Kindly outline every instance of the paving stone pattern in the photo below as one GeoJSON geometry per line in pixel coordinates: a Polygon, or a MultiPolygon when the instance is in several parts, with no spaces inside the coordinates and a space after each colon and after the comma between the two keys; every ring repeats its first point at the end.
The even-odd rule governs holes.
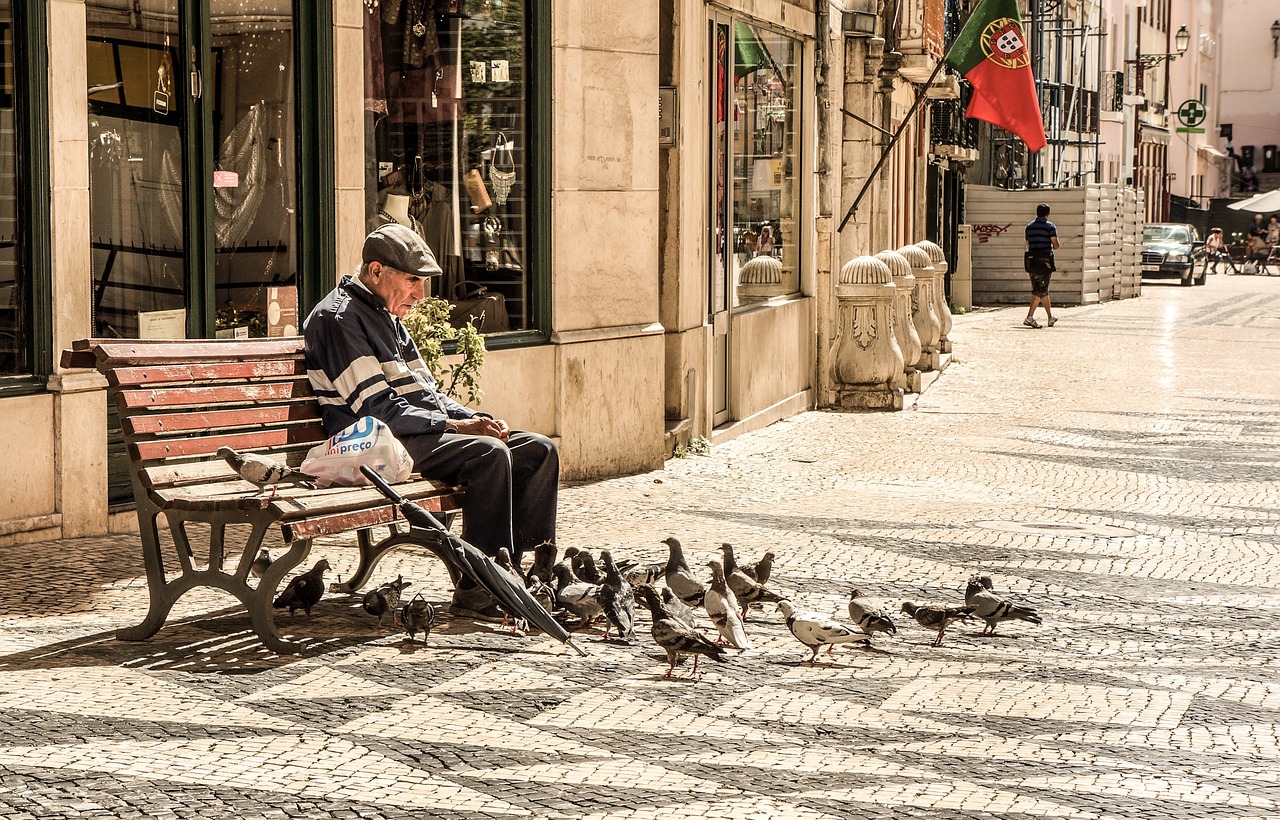
{"type": "MultiPolygon", "coordinates": [[[[167,627],[148,643],[116,643],[112,630],[141,620],[147,599],[134,535],[0,548],[0,818],[58,817],[473,818],[520,816],[582,818],[1280,818],[1280,533],[1280,367],[1280,280],[1214,276],[1204,288],[1148,287],[1140,300],[1063,310],[1055,329],[1023,329],[1020,307],[956,317],[956,361],[910,411],[894,414],[807,413],[647,474],[565,488],[560,543],[652,560],[666,553],[660,539],[676,534],[699,565],[730,541],[743,561],[775,551],[775,581],[801,606],[842,617],[852,584],[896,609],[904,598],[959,603],[971,573],[989,573],[997,590],[1039,608],[1045,625],[1004,624],[989,638],[960,623],[935,650],[931,635],[900,615],[899,633],[866,652],[844,647],[812,668],[772,607],[752,611],[746,628],[758,648],[669,682],[646,620],[633,647],[581,636],[591,655],[580,659],[542,636],[512,636],[492,624],[445,620],[424,645],[374,628],[354,597],[327,595],[312,620],[278,618],[310,647],[301,657],[273,657],[254,640],[246,617],[215,592],[185,596],[167,627]]],[[[378,581],[402,574],[436,601],[447,596],[444,571],[429,555],[401,550],[379,568],[378,581]]],[[[342,575],[352,570],[350,539],[329,539],[312,549],[342,575]]]]}

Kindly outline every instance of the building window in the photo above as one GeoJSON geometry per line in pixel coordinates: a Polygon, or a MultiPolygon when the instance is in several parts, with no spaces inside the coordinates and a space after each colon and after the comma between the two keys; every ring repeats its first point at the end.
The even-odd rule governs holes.
{"type": "Polygon", "coordinates": [[[530,206],[532,197],[530,146],[530,4],[522,0],[384,0],[365,5],[366,227],[372,229],[392,221],[414,228],[432,249],[445,274],[433,282],[433,294],[464,307],[482,298],[480,329],[488,334],[534,328],[530,206]]]}
{"type": "Polygon", "coordinates": [[[0,376],[28,374],[32,372],[30,337],[32,269],[20,262],[25,227],[21,219],[18,158],[19,154],[18,90],[15,73],[13,14],[11,4],[0,0],[0,376]]]}
{"type": "Polygon", "coordinates": [[[297,203],[294,34],[291,4],[275,3],[270,10],[246,10],[238,0],[205,0],[196,19],[182,15],[179,0],[167,0],[126,9],[112,0],[90,0],[86,3],[89,128],[90,216],[93,274],[93,335],[108,337],[147,338],[282,336],[297,333],[297,203]],[[187,55],[189,42],[208,42],[209,50],[197,60],[187,55]]]}
{"type": "MultiPolygon", "coordinates": [[[[716,227],[716,269],[721,270],[727,260],[733,305],[743,305],[799,291],[798,130],[800,126],[801,46],[797,40],[761,27],[738,20],[717,27],[715,48],[717,53],[712,160],[716,169],[713,223],[716,227]],[[724,176],[731,173],[731,192],[725,191],[724,176]],[[732,226],[726,237],[722,226],[732,226]]],[[[719,296],[713,286],[712,311],[718,310],[719,296]]]]}

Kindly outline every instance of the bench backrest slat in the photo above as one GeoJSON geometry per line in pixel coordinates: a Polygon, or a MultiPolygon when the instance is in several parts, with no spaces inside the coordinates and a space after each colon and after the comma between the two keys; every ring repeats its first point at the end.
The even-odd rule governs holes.
{"type": "Polygon", "coordinates": [[[186,458],[200,456],[213,456],[220,447],[227,446],[240,450],[273,449],[301,443],[315,443],[326,439],[323,429],[317,426],[307,426],[292,428],[263,428],[258,430],[183,438],[158,438],[150,440],[131,439],[126,436],[131,456],[135,461],[148,462],[176,458],[186,458]]]}
{"type": "Polygon", "coordinates": [[[132,387],[147,385],[222,380],[265,379],[283,376],[305,376],[305,367],[301,359],[288,358],[257,361],[235,361],[229,362],[142,366],[118,368],[111,372],[110,382],[113,387],[132,387]]]}
{"type": "Polygon", "coordinates": [[[181,413],[138,413],[122,419],[122,427],[126,435],[134,436],[171,434],[204,430],[209,431],[228,428],[237,428],[268,424],[280,425],[292,422],[314,423],[321,418],[319,406],[313,403],[305,403],[197,411],[181,413]]]}
{"type": "Polygon", "coordinates": [[[282,401],[312,396],[310,383],[304,378],[288,381],[261,381],[211,385],[201,384],[194,386],[169,386],[161,388],[138,388],[117,391],[117,406],[122,415],[131,410],[146,409],[156,407],[168,407],[219,404],[238,404],[282,401]]]}

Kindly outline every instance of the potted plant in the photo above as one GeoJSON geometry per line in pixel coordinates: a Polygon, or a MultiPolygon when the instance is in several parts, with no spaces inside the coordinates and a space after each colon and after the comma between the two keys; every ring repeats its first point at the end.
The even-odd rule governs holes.
{"type": "Polygon", "coordinates": [[[451,305],[445,300],[435,297],[427,297],[416,304],[402,321],[418,348],[423,360],[445,393],[464,404],[480,404],[483,393],[478,382],[486,351],[484,337],[471,323],[455,329],[450,323],[451,305]],[[455,351],[446,358],[446,343],[453,343],[455,351]]]}

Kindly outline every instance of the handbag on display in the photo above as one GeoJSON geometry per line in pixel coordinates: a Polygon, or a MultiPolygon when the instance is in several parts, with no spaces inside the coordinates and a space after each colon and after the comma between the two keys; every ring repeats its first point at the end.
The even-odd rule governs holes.
{"type": "Polygon", "coordinates": [[[481,333],[492,333],[509,331],[511,327],[504,296],[500,293],[492,292],[483,286],[461,281],[454,289],[453,298],[448,299],[452,308],[449,321],[453,327],[459,328],[472,323],[481,333]]]}

